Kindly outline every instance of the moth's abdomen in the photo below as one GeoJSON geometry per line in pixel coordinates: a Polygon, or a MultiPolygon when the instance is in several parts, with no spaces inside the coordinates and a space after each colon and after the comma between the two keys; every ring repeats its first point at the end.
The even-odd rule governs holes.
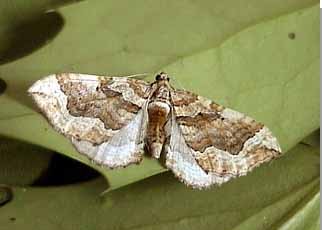
{"type": "Polygon", "coordinates": [[[165,126],[168,120],[170,112],[170,106],[165,102],[155,101],[153,101],[149,103],[148,108],[148,116],[149,116],[147,129],[146,144],[148,150],[151,155],[156,158],[159,158],[162,151],[163,145],[166,139],[166,137],[165,126]]]}

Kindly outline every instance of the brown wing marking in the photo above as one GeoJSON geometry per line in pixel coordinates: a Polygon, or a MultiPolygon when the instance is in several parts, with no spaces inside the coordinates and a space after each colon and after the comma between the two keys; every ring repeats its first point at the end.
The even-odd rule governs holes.
{"type": "MultiPolygon", "coordinates": [[[[126,125],[131,121],[141,108],[145,100],[143,97],[145,92],[148,91],[148,84],[143,81],[132,79],[105,77],[98,77],[95,79],[87,79],[77,74],[60,74],[56,76],[62,92],[67,96],[67,109],[72,116],[79,117],[97,118],[102,121],[106,130],[117,131],[126,125]]],[[[98,144],[108,140],[111,137],[108,135],[103,138],[96,135],[87,133],[87,136],[91,136],[91,142],[98,144]]],[[[83,135],[80,134],[78,138],[82,139],[83,135]]]]}
{"type": "Polygon", "coordinates": [[[239,153],[243,147],[243,144],[251,137],[263,127],[263,125],[254,121],[247,122],[243,119],[235,121],[230,120],[221,116],[221,114],[216,112],[212,113],[200,113],[194,117],[186,116],[177,117],[177,121],[181,129],[187,143],[189,147],[196,151],[204,152],[206,148],[213,146],[218,149],[229,152],[231,154],[235,155],[239,153]]]}
{"type": "Polygon", "coordinates": [[[210,100],[203,97],[197,95],[191,92],[183,90],[174,90],[171,94],[171,98],[174,109],[176,112],[176,116],[194,116],[200,113],[218,113],[226,109],[222,106],[210,100]]]}

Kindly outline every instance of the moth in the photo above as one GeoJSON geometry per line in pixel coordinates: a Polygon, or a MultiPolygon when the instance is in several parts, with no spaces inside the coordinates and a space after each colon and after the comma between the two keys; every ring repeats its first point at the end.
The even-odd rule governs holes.
{"type": "Polygon", "coordinates": [[[247,174],[252,169],[281,155],[281,149],[277,140],[266,126],[241,113],[220,105],[208,99],[185,90],[175,89],[170,85],[170,77],[162,72],[155,77],[155,81],[151,83],[132,78],[100,76],[70,73],[54,74],[37,81],[27,90],[39,108],[54,128],[71,140],[78,152],[86,155],[96,163],[112,168],[124,167],[130,164],[140,162],[145,152],[157,159],[164,155],[165,166],[173,172],[175,176],[187,185],[199,189],[206,188],[212,185],[219,185],[233,178],[247,174]]]}

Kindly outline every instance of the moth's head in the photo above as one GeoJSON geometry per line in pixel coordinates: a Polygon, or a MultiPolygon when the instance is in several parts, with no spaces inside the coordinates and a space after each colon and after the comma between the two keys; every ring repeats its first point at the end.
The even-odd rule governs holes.
{"type": "Polygon", "coordinates": [[[162,73],[157,74],[155,78],[155,79],[157,82],[161,81],[165,81],[169,82],[170,80],[169,76],[167,76],[169,75],[163,72],[160,72],[162,73]]]}

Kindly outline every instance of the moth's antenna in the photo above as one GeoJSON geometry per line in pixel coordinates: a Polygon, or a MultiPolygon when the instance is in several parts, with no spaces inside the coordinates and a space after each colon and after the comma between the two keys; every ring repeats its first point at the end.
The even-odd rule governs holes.
{"type": "Polygon", "coordinates": [[[171,80],[172,78],[177,86],[178,85],[181,89],[185,90],[185,89],[181,83],[180,81],[176,80],[177,79],[173,76],[171,76],[171,80]]]}
{"type": "Polygon", "coordinates": [[[136,78],[141,80],[145,78],[145,77],[150,75],[153,73],[138,73],[140,74],[136,74],[125,76],[121,76],[123,77],[132,78],[136,78]]]}

